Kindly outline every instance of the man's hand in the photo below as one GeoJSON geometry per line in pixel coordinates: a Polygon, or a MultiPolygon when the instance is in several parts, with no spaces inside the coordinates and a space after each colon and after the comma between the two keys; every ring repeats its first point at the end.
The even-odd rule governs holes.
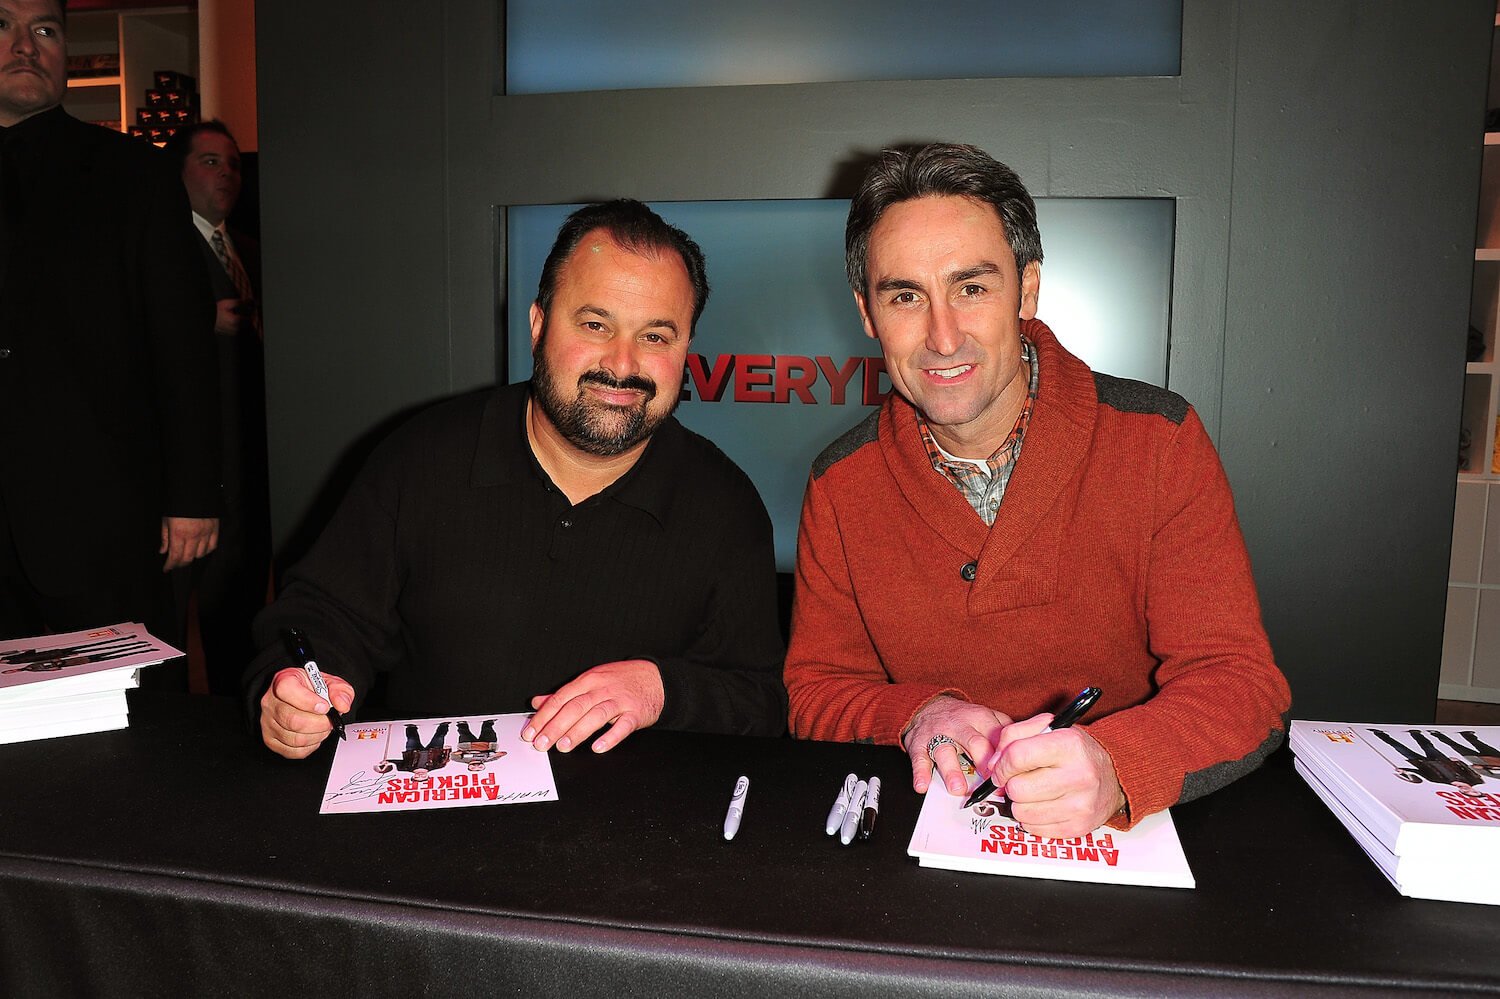
{"type": "Polygon", "coordinates": [[[1026,831],[1038,836],[1060,838],[1081,836],[1097,829],[1125,806],[1125,798],[1109,755],[1085,729],[1073,727],[1047,732],[1054,715],[1044,713],[1013,724],[1004,730],[992,756],[984,764],[997,787],[1004,789],[1013,817],[1026,831]]]}
{"type": "Polygon", "coordinates": [[[903,738],[903,743],[911,759],[914,791],[925,795],[930,784],[932,767],[936,765],[939,775],[950,794],[960,796],[967,794],[967,780],[960,766],[958,748],[962,748],[973,762],[988,757],[1012,719],[998,711],[946,695],[935,698],[918,711],[903,738]],[[937,746],[929,757],[927,750],[928,742],[937,735],[947,735],[957,746],[945,743],[937,746]]]}
{"type": "Polygon", "coordinates": [[[560,752],[568,752],[607,723],[611,727],[592,743],[593,752],[604,753],[622,741],[632,732],[653,725],[660,716],[664,702],[664,690],[658,666],[646,660],[630,660],[607,663],[590,669],[549,695],[539,695],[531,700],[535,713],[520,736],[540,751],[555,745],[560,752]]]}
{"type": "MultiPolygon", "coordinates": [[[[313,753],[332,731],[332,721],[327,717],[328,703],[313,690],[304,670],[290,666],[277,672],[261,701],[260,727],[264,743],[271,751],[290,759],[301,759],[313,753]]],[[[334,675],[323,673],[334,706],[342,713],[350,711],[354,698],[354,690],[348,682],[334,675]]]]}
{"type": "Polygon", "coordinates": [[[167,572],[188,564],[213,552],[218,544],[219,518],[189,518],[168,516],[162,518],[160,554],[167,555],[162,571],[167,572]]]}
{"type": "Polygon", "coordinates": [[[217,300],[214,332],[223,335],[233,335],[238,333],[249,325],[248,311],[242,308],[243,300],[231,298],[217,300]]]}

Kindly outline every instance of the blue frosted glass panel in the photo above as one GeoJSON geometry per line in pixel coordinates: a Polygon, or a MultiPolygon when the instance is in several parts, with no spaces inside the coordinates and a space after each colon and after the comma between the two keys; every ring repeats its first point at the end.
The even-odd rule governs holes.
{"type": "Polygon", "coordinates": [[[591,0],[567,3],[508,0],[505,61],[507,94],[648,88],[853,81],[1015,77],[1172,76],[1180,72],[1182,0],[936,0],[919,4],[906,0],[761,0],[749,3],[706,4],[700,0],[591,0]]]}
{"type": "MultiPolygon", "coordinates": [[[[658,203],[653,208],[686,231],[704,248],[712,293],[693,340],[678,415],[684,424],[712,439],[753,477],[775,524],[778,566],[790,572],[803,488],[812,460],[825,445],[865,416],[890,387],[877,343],[865,337],[843,270],[843,229],[849,202],[837,200],[658,203]]],[[[1045,256],[1038,314],[1070,349],[1097,370],[1165,386],[1175,202],[1158,199],[1044,199],[1037,202],[1045,256]]],[[[531,376],[528,311],[536,293],[542,263],[570,206],[518,206],[508,209],[507,368],[511,381],[531,376]]]]}

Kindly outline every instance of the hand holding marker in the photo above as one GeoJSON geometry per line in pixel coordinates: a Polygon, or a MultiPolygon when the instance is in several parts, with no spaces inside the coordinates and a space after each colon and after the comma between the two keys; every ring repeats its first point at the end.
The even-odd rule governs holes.
{"type": "MultiPolygon", "coordinates": [[[[1102,693],[1101,687],[1087,687],[1074,700],[1055,716],[1052,722],[1044,731],[1049,732],[1070,727],[1094,704],[1102,693]]],[[[974,790],[965,801],[962,808],[969,808],[983,800],[996,790],[996,786],[992,778],[986,778],[974,790]]]]}

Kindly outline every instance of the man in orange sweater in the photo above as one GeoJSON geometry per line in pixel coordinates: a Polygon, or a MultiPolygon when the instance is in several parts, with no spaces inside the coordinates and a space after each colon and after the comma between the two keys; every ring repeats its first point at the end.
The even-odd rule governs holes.
{"type": "Polygon", "coordinates": [[[1075,837],[1106,823],[1123,828],[1156,811],[1209,792],[1253,769],[1283,741],[1290,694],[1270,651],[1227,480],[1201,421],[1184,399],[1164,389],[1091,372],[1036,317],[1042,255],[1033,201],[1013,171],[971,146],[936,145],[882,154],[851,204],[846,236],[848,277],[867,333],[881,345],[894,390],[881,409],[829,446],[814,463],[800,523],[793,632],[785,672],[792,731],[797,737],[902,744],[912,759],[914,789],[925,793],[934,767],[952,795],[966,792],[959,749],[1006,790],[1016,820],[1038,835],[1075,837]],[[1088,685],[1105,693],[1083,724],[1050,732],[1051,714],[1088,685]]]}

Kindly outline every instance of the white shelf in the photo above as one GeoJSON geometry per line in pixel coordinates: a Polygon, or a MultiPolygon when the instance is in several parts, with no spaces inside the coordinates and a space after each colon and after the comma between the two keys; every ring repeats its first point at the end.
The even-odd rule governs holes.
{"type": "Polygon", "coordinates": [[[193,7],[178,4],[113,11],[79,11],[69,19],[70,50],[82,55],[117,54],[121,71],[114,76],[70,78],[66,105],[72,114],[85,120],[118,121],[122,131],[136,121],[136,108],[144,104],[146,91],[153,87],[156,70],[172,70],[198,77],[197,15],[193,7]]]}

